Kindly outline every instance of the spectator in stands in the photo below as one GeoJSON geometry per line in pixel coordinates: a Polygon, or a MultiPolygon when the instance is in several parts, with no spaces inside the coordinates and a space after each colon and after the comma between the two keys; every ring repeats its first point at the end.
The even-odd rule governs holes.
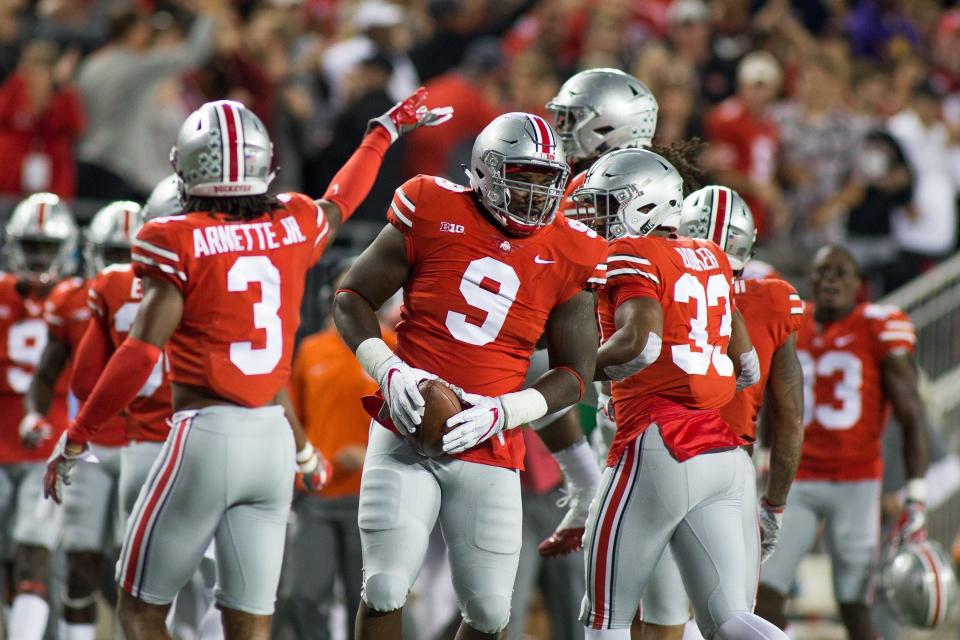
{"type": "Polygon", "coordinates": [[[894,138],[882,130],[873,130],[867,134],[856,150],[856,164],[846,184],[820,206],[810,218],[809,224],[814,227],[822,227],[834,224],[845,224],[846,244],[858,262],[871,289],[871,298],[875,299],[889,291],[884,279],[887,272],[895,263],[897,256],[897,245],[892,235],[892,219],[895,213],[910,205],[913,194],[913,178],[903,150],[894,138]]]}
{"type": "Polygon", "coordinates": [[[475,136],[501,112],[499,89],[504,79],[505,61],[498,41],[494,39],[483,39],[471,46],[460,69],[435,78],[425,85],[429,93],[428,106],[451,105],[457,116],[442,127],[422,127],[405,137],[404,175],[409,178],[419,174],[443,176],[455,181],[462,181],[462,171],[458,166],[468,158],[475,136]]]}
{"type": "Polygon", "coordinates": [[[345,79],[357,64],[376,55],[387,57],[390,61],[393,69],[388,85],[387,95],[395,103],[415,91],[419,84],[419,76],[408,54],[413,43],[407,11],[399,5],[381,0],[364,0],[353,15],[352,25],[358,34],[333,45],[326,51],[323,64],[326,79],[330,86],[334,108],[340,113],[344,110],[348,101],[345,79]]]}
{"type": "Polygon", "coordinates": [[[823,244],[842,241],[843,222],[840,218],[822,219],[811,225],[810,215],[838,189],[853,168],[860,135],[853,116],[846,106],[846,75],[830,56],[814,54],[801,63],[794,96],[775,106],[770,113],[777,124],[781,153],[781,178],[785,186],[785,201],[789,210],[791,235],[806,249],[812,251],[823,244]]]}
{"type": "Polygon", "coordinates": [[[667,41],[674,58],[692,65],[695,71],[696,98],[711,104],[718,102],[733,93],[737,58],[730,56],[724,39],[714,37],[710,22],[710,12],[703,0],[676,0],[667,10],[668,32],[667,41]],[[719,54],[715,49],[718,44],[722,50],[719,54]]]}
{"type": "Polygon", "coordinates": [[[853,53],[858,56],[866,56],[880,60],[898,58],[919,45],[920,36],[915,26],[906,15],[903,8],[906,3],[895,0],[858,0],[852,12],[847,16],[845,26],[851,42],[853,53]]]}
{"type": "MultiPolygon", "coordinates": [[[[334,584],[338,577],[343,583],[347,612],[347,628],[336,636],[354,638],[354,611],[359,607],[362,576],[362,559],[358,518],[360,480],[366,449],[370,420],[359,399],[377,392],[377,383],[364,373],[350,349],[344,343],[330,320],[321,331],[305,338],[298,347],[291,374],[291,397],[310,443],[333,463],[333,477],[319,495],[298,493],[293,504],[295,519],[289,527],[284,566],[279,592],[278,611],[274,621],[275,637],[284,640],[325,640],[331,638],[329,614],[333,604],[334,584]]],[[[327,292],[330,297],[349,266],[349,261],[338,266],[333,285],[327,292]]],[[[395,335],[383,326],[384,338],[392,348],[395,344],[395,335]]]]}
{"type": "Polygon", "coordinates": [[[155,186],[138,175],[138,152],[148,143],[143,114],[147,111],[157,83],[165,78],[182,73],[203,63],[210,54],[214,31],[213,16],[222,10],[222,0],[196,0],[198,12],[184,45],[172,48],[150,49],[152,30],[148,16],[128,9],[111,14],[109,41],[105,46],[87,58],[81,66],[78,81],[88,119],[88,128],[78,144],[78,196],[106,199],[139,198],[155,186]]]}
{"type": "Polygon", "coordinates": [[[35,41],[26,45],[15,70],[0,87],[0,156],[4,162],[4,169],[0,174],[0,194],[22,196],[39,191],[50,191],[64,198],[72,198],[75,192],[76,172],[72,145],[83,129],[84,119],[80,97],[72,86],[72,77],[78,58],[76,50],[68,52],[58,58],[57,46],[47,41],[35,41]]]}
{"type": "Polygon", "coordinates": [[[891,118],[888,124],[890,132],[903,149],[914,174],[913,203],[893,218],[893,231],[900,253],[886,283],[889,288],[895,288],[907,282],[953,252],[957,243],[957,200],[960,181],[960,149],[957,129],[946,125],[943,119],[942,93],[932,82],[924,81],[915,86],[910,106],[891,118]]]}
{"type": "Polygon", "coordinates": [[[765,238],[773,232],[784,229],[787,220],[783,195],[776,179],[780,150],[776,123],[769,117],[768,108],[779,92],[781,83],[780,65],[772,55],[764,51],[755,51],[744,57],[737,68],[737,93],[709,111],[705,119],[705,132],[707,140],[712,146],[704,158],[705,167],[714,177],[717,183],[726,185],[738,191],[748,202],[755,218],[760,238],[765,238]]]}

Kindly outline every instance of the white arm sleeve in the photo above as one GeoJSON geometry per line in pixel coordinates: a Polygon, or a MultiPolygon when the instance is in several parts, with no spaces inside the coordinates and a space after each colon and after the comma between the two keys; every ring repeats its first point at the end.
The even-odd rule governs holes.
{"type": "Polygon", "coordinates": [[[619,381],[636,374],[648,366],[656,361],[660,354],[662,346],[662,341],[660,336],[653,332],[650,332],[642,352],[628,362],[616,365],[611,365],[604,368],[604,372],[610,379],[619,381]]]}

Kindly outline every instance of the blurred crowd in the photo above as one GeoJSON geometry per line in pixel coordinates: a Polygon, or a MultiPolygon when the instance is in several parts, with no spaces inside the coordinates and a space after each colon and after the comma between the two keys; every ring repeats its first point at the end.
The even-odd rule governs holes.
{"type": "Polygon", "coordinates": [[[418,132],[389,155],[379,182],[359,216],[381,221],[393,187],[415,173],[440,174],[459,181],[474,136],[494,115],[514,109],[540,113],[565,78],[582,68],[610,66],[633,73],[647,84],[660,102],[656,144],[665,145],[698,136],[705,141],[699,162],[709,177],[739,190],[748,200],[758,221],[766,256],[788,274],[807,260],[809,251],[829,241],[845,240],[868,271],[875,293],[892,290],[956,250],[960,159],[960,9],[949,1],[915,0],[401,0],[0,0],[0,154],[8,165],[0,175],[0,194],[13,197],[47,189],[67,198],[102,200],[143,197],[170,169],[168,154],[177,126],[189,112],[207,99],[230,98],[245,102],[266,122],[277,145],[278,186],[318,195],[361,138],[367,120],[423,83],[431,92],[432,105],[454,105],[457,117],[446,127],[418,132]]]}

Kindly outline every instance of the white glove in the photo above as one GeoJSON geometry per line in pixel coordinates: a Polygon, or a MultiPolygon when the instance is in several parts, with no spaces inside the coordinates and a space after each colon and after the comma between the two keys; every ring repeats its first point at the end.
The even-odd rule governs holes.
{"type": "Polygon", "coordinates": [[[759,509],[759,521],[761,541],[761,564],[765,562],[772,556],[776,549],[778,543],[779,533],[783,521],[785,506],[773,506],[766,502],[766,500],[762,500],[759,509]]]}
{"type": "Polygon", "coordinates": [[[51,497],[59,504],[61,500],[60,484],[67,485],[71,484],[73,470],[78,462],[83,461],[94,463],[100,462],[92,452],[88,444],[84,444],[83,450],[76,454],[71,455],[66,452],[67,432],[64,430],[47,462],[47,468],[44,479],[44,497],[51,497]]]}
{"type": "Polygon", "coordinates": [[[540,392],[532,388],[517,392],[492,397],[469,393],[451,384],[450,386],[463,404],[471,406],[448,419],[446,425],[451,430],[443,436],[443,448],[445,453],[454,454],[462,452],[480,444],[503,431],[531,422],[547,414],[548,408],[545,398],[540,392]]]}
{"type": "Polygon", "coordinates": [[[52,428],[43,415],[36,412],[28,412],[22,419],[19,424],[18,430],[21,441],[24,447],[28,449],[34,449],[52,436],[52,428]]]}
{"type": "Polygon", "coordinates": [[[419,381],[426,379],[433,379],[437,377],[423,370],[413,368],[393,353],[389,347],[381,338],[369,338],[359,345],[356,351],[356,357],[363,368],[379,385],[392,420],[399,430],[408,435],[416,432],[416,426],[420,424],[424,412],[425,402],[418,388],[419,381]]]}
{"type": "Polygon", "coordinates": [[[598,397],[596,417],[596,427],[591,436],[591,444],[598,458],[601,468],[606,467],[606,459],[616,433],[616,424],[613,412],[613,407],[610,396],[599,392],[598,397]]]}

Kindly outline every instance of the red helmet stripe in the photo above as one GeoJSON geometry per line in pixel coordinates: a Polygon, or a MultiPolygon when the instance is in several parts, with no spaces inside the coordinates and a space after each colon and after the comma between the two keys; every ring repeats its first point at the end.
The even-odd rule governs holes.
{"type": "Polygon", "coordinates": [[[725,233],[724,229],[728,214],[729,197],[726,188],[720,188],[715,190],[714,206],[714,225],[711,240],[722,249],[725,249],[725,233]]]}
{"type": "Polygon", "coordinates": [[[929,570],[934,574],[935,580],[933,581],[935,589],[935,594],[932,615],[928,615],[928,626],[936,626],[942,621],[943,611],[939,566],[928,550],[922,545],[918,545],[917,548],[920,553],[921,557],[928,565],[929,570]]]}
{"type": "Polygon", "coordinates": [[[541,153],[551,153],[550,145],[551,145],[549,126],[538,116],[530,115],[529,118],[533,124],[536,133],[535,140],[538,146],[537,151],[541,153]]]}
{"type": "Polygon", "coordinates": [[[130,236],[130,223],[131,211],[128,209],[123,209],[123,227],[124,235],[128,237],[130,236]]]}
{"type": "Polygon", "coordinates": [[[46,203],[42,201],[38,203],[37,216],[37,229],[38,233],[42,233],[45,220],[45,215],[46,203]]]}
{"type": "Polygon", "coordinates": [[[239,170],[238,167],[238,129],[235,117],[235,112],[233,106],[225,102],[220,105],[224,115],[223,122],[226,126],[226,133],[225,143],[228,160],[228,175],[223,176],[231,182],[237,182],[239,170]]]}

